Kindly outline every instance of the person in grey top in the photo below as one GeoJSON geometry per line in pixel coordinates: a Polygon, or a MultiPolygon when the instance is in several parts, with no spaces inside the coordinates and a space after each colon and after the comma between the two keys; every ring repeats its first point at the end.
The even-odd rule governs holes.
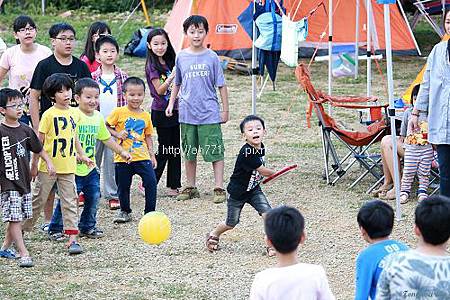
{"type": "MultiPolygon", "coordinates": [[[[450,46],[448,41],[443,41],[434,46],[427,60],[426,68],[417,99],[409,122],[409,126],[413,132],[419,128],[419,113],[423,112],[428,114],[428,140],[430,144],[436,145],[438,157],[440,178],[440,194],[450,197],[450,96],[450,46]]],[[[450,32],[450,18],[449,11],[445,11],[444,26],[446,32],[450,32]]]]}
{"type": "Polygon", "coordinates": [[[395,300],[422,299],[433,300],[450,299],[450,256],[446,250],[450,235],[450,198],[442,196],[432,196],[419,203],[415,211],[415,224],[414,231],[419,240],[416,249],[394,253],[389,258],[386,264],[378,282],[375,300],[395,300]]]}

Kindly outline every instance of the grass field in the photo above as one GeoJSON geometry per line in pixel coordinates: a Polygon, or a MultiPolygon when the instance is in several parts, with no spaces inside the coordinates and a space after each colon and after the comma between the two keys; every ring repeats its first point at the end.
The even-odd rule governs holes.
{"type": "MultiPolygon", "coordinates": [[[[260,219],[250,206],[244,208],[240,223],[235,230],[224,235],[221,240],[221,250],[214,254],[207,253],[204,244],[205,235],[226,216],[226,204],[212,204],[212,167],[200,160],[197,182],[202,198],[184,202],[176,202],[165,195],[165,177],[159,185],[157,209],[166,213],[171,218],[173,231],[170,240],[159,246],[148,246],[139,239],[137,225],[143,209],[143,197],[133,190],[132,194],[133,222],[118,226],[112,223],[114,213],[108,210],[102,200],[98,215],[99,227],[105,231],[106,236],[98,240],[80,239],[86,253],[69,258],[62,244],[50,242],[38,229],[26,236],[26,243],[35,263],[35,267],[27,270],[18,269],[16,262],[0,260],[0,299],[246,299],[255,273],[275,264],[275,260],[264,256],[263,230],[260,219]]],[[[320,133],[314,119],[312,128],[307,128],[305,118],[306,96],[299,88],[292,70],[280,64],[276,91],[266,88],[257,105],[257,113],[266,120],[268,135],[265,141],[267,147],[266,166],[276,169],[295,162],[301,166],[294,174],[263,188],[272,205],[288,204],[300,208],[306,219],[307,241],[298,253],[301,262],[321,264],[326,269],[332,290],[338,299],[349,299],[353,298],[354,266],[357,253],[366,246],[360,237],[355,215],[362,203],[371,197],[364,192],[374,180],[367,178],[352,191],[346,188],[359,174],[360,170],[357,166],[335,186],[328,186],[322,179],[322,161],[320,133]]],[[[239,121],[251,112],[251,77],[225,73],[229,90],[231,120],[222,127],[226,149],[225,166],[225,179],[231,175],[236,155],[242,143],[238,128],[239,121]]],[[[394,78],[395,96],[399,97],[425,62],[421,57],[396,57],[394,61],[394,78]]],[[[79,41],[76,54],[80,53],[85,32],[90,22],[99,18],[108,21],[116,34],[124,15],[89,16],[86,12],[75,12],[67,20],[77,28],[79,41]]],[[[411,246],[415,244],[412,227],[413,213],[416,204],[414,201],[402,206],[402,220],[395,224],[393,238],[400,239],[411,246]]],[[[333,83],[335,95],[365,94],[365,65],[362,63],[359,79],[340,79],[333,83]]],[[[118,64],[131,75],[144,76],[144,59],[123,57],[118,64]]],[[[386,100],[385,61],[380,62],[382,76],[374,67],[373,94],[386,100]]],[[[314,82],[318,88],[326,89],[327,67],[324,63],[314,63],[311,68],[314,82]]],[[[118,39],[123,46],[136,28],[143,25],[143,17],[135,17],[124,28],[118,39]]],[[[39,41],[46,43],[46,30],[51,23],[62,19],[54,16],[35,17],[40,29],[39,41]]],[[[14,16],[7,16],[6,21],[1,15],[0,35],[12,44],[12,37],[4,24],[10,24],[14,16]]],[[[356,119],[356,115],[338,112],[336,116],[356,119]]],[[[0,224],[0,235],[4,236],[4,226],[0,224]]],[[[423,46],[428,42],[423,33],[423,46]]]]}

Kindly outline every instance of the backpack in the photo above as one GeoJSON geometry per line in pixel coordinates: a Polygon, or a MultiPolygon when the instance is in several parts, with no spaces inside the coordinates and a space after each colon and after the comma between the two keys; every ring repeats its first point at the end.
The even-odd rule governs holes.
{"type": "Polygon", "coordinates": [[[149,33],[153,28],[149,26],[148,27],[142,28],[134,32],[132,37],[125,47],[124,52],[125,55],[141,57],[146,57],[147,51],[147,37],[149,33]]]}

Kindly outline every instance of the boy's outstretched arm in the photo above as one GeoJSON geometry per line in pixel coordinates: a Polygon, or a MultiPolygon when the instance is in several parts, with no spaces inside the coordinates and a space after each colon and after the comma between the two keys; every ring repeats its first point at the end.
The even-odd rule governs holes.
{"type": "Polygon", "coordinates": [[[152,160],[153,168],[156,169],[157,165],[157,163],[154,152],[153,151],[153,143],[152,136],[150,135],[146,135],[145,138],[147,145],[150,156],[151,162],[152,160]]]}
{"type": "Polygon", "coordinates": [[[89,167],[95,167],[95,162],[94,162],[89,158],[86,155],[79,141],[77,136],[75,136],[75,143],[76,151],[78,155],[78,159],[89,167]]]}
{"type": "Polygon", "coordinates": [[[272,175],[277,172],[273,170],[265,167],[266,166],[261,165],[260,167],[256,169],[262,176],[267,177],[272,175]]]}
{"type": "Polygon", "coordinates": [[[180,89],[180,86],[175,84],[172,91],[171,92],[171,96],[167,107],[165,112],[167,117],[169,117],[173,115],[173,109],[176,98],[180,89]]]}
{"type": "Polygon", "coordinates": [[[222,106],[221,119],[222,123],[226,123],[229,119],[229,109],[228,94],[228,90],[226,85],[219,87],[219,91],[222,102],[222,106]]]}
{"type": "Polygon", "coordinates": [[[101,141],[109,148],[112,149],[115,153],[119,154],[122,158],[128,162],[130,162],[132,158],[130,153],[122,148],[118,143],[114,141],[114,140],[111,136],[109,139],[101,141]]]}
{"type": "Polygon", "coordinates": [[[125,140],[127,137],[128,136],[128,132],[124,130],[120,132],[117,132],[107,121],[105,124],[107,129],[113,137],[117,138],[118,139],[125,140]]]}

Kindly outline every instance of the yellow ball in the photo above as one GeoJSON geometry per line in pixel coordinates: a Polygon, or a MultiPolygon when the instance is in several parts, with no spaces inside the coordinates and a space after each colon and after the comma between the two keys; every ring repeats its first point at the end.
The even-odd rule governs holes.
{"type": "Polygon", "coordinates": [[[165,214],[161,212],[154,211],[148,213],[142,217],[139,223],[138,228],[139,234],[142,240],[147,243],[154,245],[158,245],[162,243],[170,237],[171,231],[171,223],[169,219],[165,214]]]}

